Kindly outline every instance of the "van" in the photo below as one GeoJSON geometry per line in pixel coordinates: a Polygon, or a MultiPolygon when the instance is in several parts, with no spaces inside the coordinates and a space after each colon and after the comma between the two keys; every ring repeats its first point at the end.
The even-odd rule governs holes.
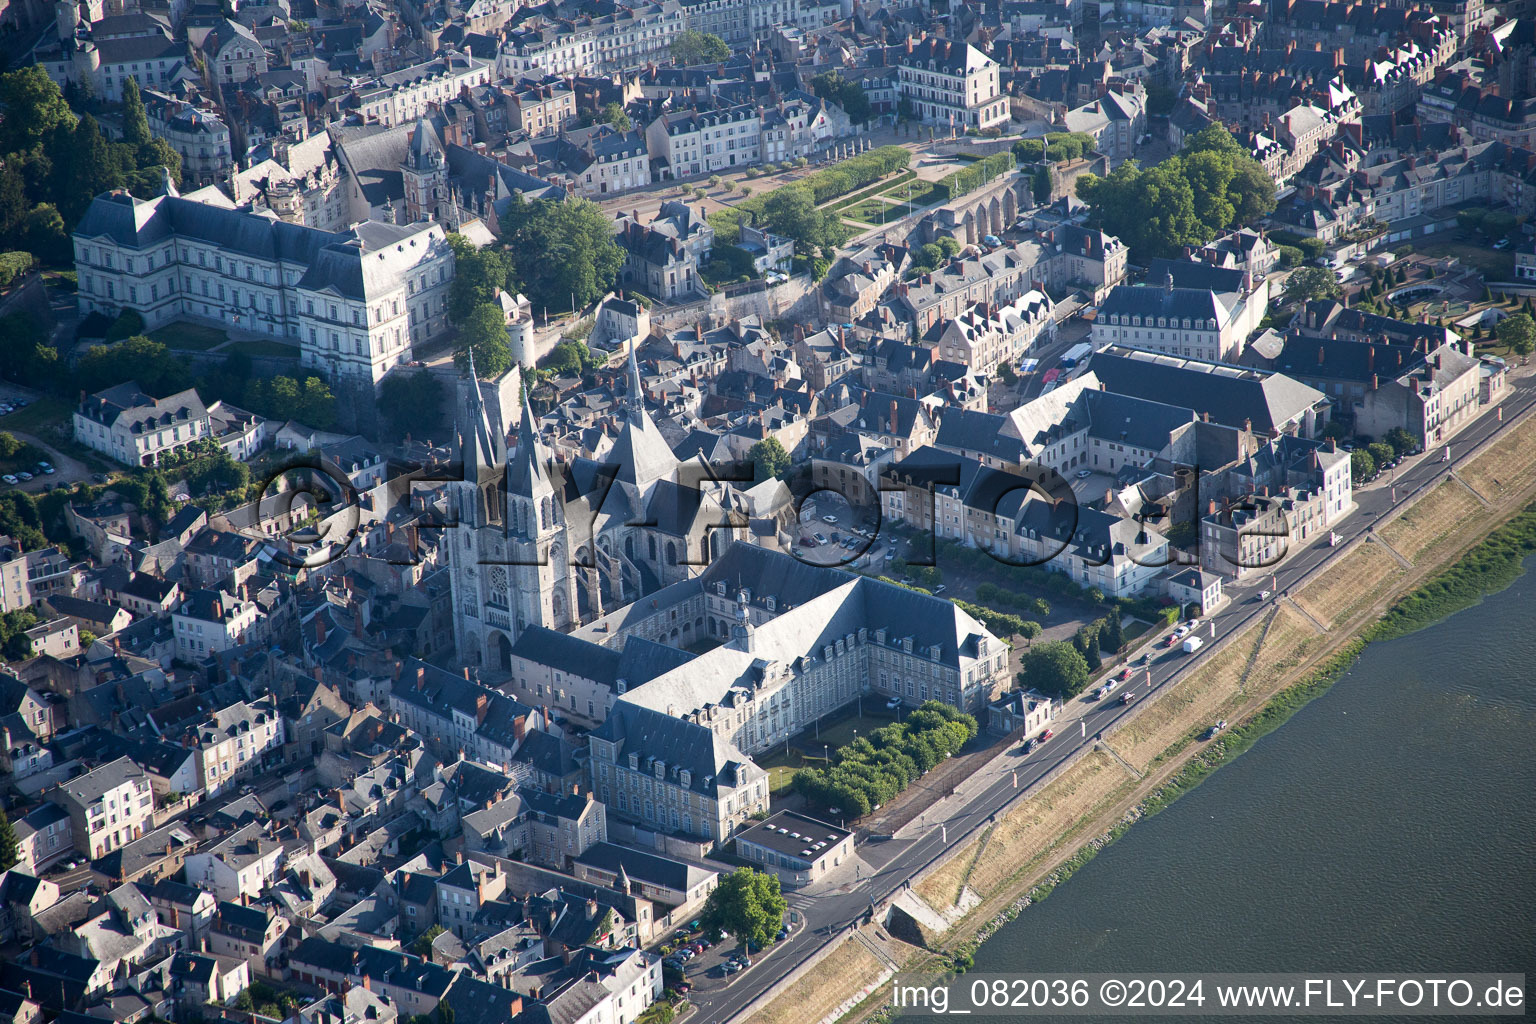
{"type": "Polygon", "coordinates": [[[1202,647],[1204,642],[1198,635],[1189,635],[1183,642],[1182,648],[1185,653],[1193,653],[1202,647]]]}

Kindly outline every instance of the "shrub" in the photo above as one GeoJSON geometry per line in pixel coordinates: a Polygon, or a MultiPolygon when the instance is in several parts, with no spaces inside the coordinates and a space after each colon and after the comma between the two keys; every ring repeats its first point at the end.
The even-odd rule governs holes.
{"type": "Polygon", "coordinates": [[[0,253],[0,288],[9,285],[17,278],[23,275],[33,267],[35,261],[30,253],[22,251],[9,251],[0,253]]]}

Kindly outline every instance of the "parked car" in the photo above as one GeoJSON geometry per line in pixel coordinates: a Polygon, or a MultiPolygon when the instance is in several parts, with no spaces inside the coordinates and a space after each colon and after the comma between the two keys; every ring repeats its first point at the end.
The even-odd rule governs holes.
{"type": "Polygon", "coordinates": [[[824,544],[828,542],[827,536],[822,533],[818,532],[814,536],[815,540],[820,544],[824,544]]]}
{"type": "Polygon", "coordinates": [[[1078,471],[1076,475],[1077,479],[1086,479],[1092,475],[1092,470],[1085,468],[1078,471]]]}
{"type": "Polygon", "coordinates": [[[901,698],[892,698],[886,702],[887,709],[893,710],[900,707],[902,703],[901,698]]]}
{"type": "Polygon", "coordinates": [[[1053,730],[1047,729],[1039,736],[1039,741],[1043,743],[1051,739],[1054,735],[1053,730]]]}
{"type": "Polygon", "coordinates": [[[25,471],[21,471],[16,474],[21,481],[29,481],[33,479],[33,475],[25,471]]]}
{"type": "Polygon", "coordinates": [[[1026,755],[1032,752],[1037,747],[1038,743],[1036,738],[1031,738],[1023,744],[1022,753],[1026,755]]]}
{"type": "Polygon", "coordinates": [[[11,474],[7,474],[0,476],[0,480],[2,480],[9,485],[14,485],[19,482],[17,477],[11,474]]]}
{"type": "Polygon", "coordinates": [[[834,515],[827,514],[821,517],[823,522],[834,525],[838,523],[838,518],[834,515]]]}
{"type": "Polygon", "coordinates": [[[814,548],[820,545],[818,543],[813,537],[807,536],[802,536],[799,541],[800,545],[807,548],[814,548]]]}
{"type": "Polygon", "coordinates": [[[945,584],[940,584],[933,589],[932,594],[936,596],[942,594],[947,588],[945,584]]]}

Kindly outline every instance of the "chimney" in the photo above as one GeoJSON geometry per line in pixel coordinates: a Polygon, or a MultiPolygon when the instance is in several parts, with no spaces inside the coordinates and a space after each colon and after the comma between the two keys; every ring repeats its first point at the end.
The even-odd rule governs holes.
{"type": "Polygon", "coordinates": [[[1214,498],[1209,500],[1208,505],[1208,514],[1212,515],[1216,514],[1217,508],[1217,503],[1214,498]]]}
{"type": "Polygon", "coordinates": [[[320,645],[324,643],[327,636],[326,625],[323,617],[317,616],[315,620],[316,644],[320,645]]]}
{"type": "Polygon", "coordinates": [[[1371,376],[1371,388],[1373,391],[1379,389],[1379,376],[1373,373],[1371,376]]]}
{"type": "Polygon", "coordinates": [[[890,417],[888,427],[893,434],[897,428],[898,418],[898,404],[894,399],[890,402],[889,411],[890,417]]]}

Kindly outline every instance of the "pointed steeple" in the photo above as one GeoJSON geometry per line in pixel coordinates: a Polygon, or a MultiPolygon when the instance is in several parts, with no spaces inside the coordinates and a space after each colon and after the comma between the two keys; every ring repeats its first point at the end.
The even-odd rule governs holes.
{"type": "Polygon", "coordinates": [[[466,390],[463,421],[460,425],[462,453],[466,477],[493,470],[505,460],[504,440],[501,431],[492,424],[490,415],[485,405],[474,363],[473,352],[472,347],[468,351],[468,367],[467,380],[460,383],[466,390]]]}
{"type": "Polygon", "coordinates": [[[510,496],[530,498],[552,494],[554,489],[547,468],[550,456],[540,437],[537,420],[531,408],[528,390],[525,385],[522,389],[522,417],[519,427],[516,448],[508,462],[507,488],[510,496]]]}
{"type": "Polygon", "coordinates": [[[627,368],[628,380],[628,391],[625,402],[628,418],[633,422],[638,422],[643,415],[645,407],[642,380],[639,369],[636,354],[639,339],[633,339],[630,345],[627,368]]]}

